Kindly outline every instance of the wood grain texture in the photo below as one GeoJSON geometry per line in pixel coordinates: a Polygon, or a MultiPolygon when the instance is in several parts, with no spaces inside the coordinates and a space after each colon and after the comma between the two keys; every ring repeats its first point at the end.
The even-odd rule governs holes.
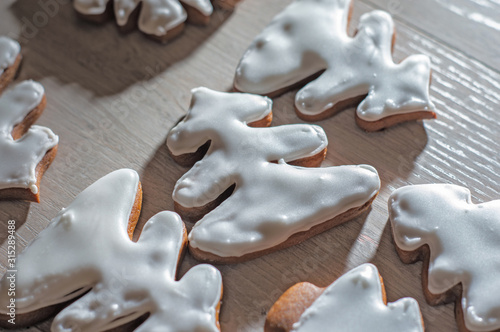
{"type": "Polygon", "coordinates": [[[462,52],[470,57],[474,58],[491,67],[496,69],[500,68],[500,53],[497,48],[500,43],[500,2],[496,0],[363,0],[366,2],[389,12],[395,17],[403,20],[416,29],[446,45],[462,52]]]}
{"type": "MultiPolygon", "coordinates": [[[[5,271],[6,254],[5,231],[9,218],[16,220],[18,228],[18,244],[21,249],[39,233],[63,206],[67,206],[78,193],[100,177],[117,168],[130,167],[140,172],[144,195],[144,204],[139,227],[156,212],[174,209],[171,195],[175,181],[188,169],[177,165],[169,156],[165,144],[166,133],[185,113],[189,104],[191,88],[202,86],[222,90],[230,90],[236,63],[253,38],[290,0],[243,0],[232,15],[218,12],[208,27],[188,26],[181,36],[165,46],[146,39],[138,31],[122,36],[113,23],[96,26],[78,20],[67,0],[34,31],[29,31],[27,22],[42,23],[40,2],[28,0],[8,0],[0,2],[0,34],[20,36],[25,57],[19,79],[33,78],[42,82],[46,89],[49,105],[37,124],[50,127],[60,137],[59,154],[42,180],[41,205],[18,202],[0,202],[0,271],[5,271]]],[[[400,60],[411,54],[423,53],[431,56],[433,64],[432,98],[437,107],[438,120],[404,124],[381,132],[368,134],[356,127],[353,110],[348,110],[319,123],[325,129],[330,142],[324,166],[367,163],[377,167],[382,180],[382,189],[371,210],[356,219],[295,246],[246,263],[219,267],[223,275],[225,291],[220,319],[223,331],[262,331],[267,311],[283,292],[297,282],[307,281],[324,288],[347,270],[367,261],[375,263],[384,277],[389,302],[410,295],[419,301],[428,331],[456,331],[452,305],[432,307],[425,303],[420,282],[421,263],[406,265],[401,263],[395,251],[387,224],[387,200],[393,189],[408,184],[443,182],[455,183],[469,187],[476,203],[500,198],[500,62],[494,58],[500,54],[499,34],[470,17],[457,15],[436,5],[439,0],[401,1],[404,10],[396,14],[397,37],[394,58],[400,60]],[[472,31],[479,31],[480,39],[472,31]]],[[[293,110],[294,90],[274,100],[274,124],[302,123],[293,110]]],[[[361,13],[385,6],[384,0],[360,0],[355,3],[352,31],[361,13]]],[[[459,8],[480,12],[483,4],[490,3],[495,9],[497,2],[492,0],[461,0],[452,2],[459,8]]],[[[181,275],[197,263],[188,253],[181,267],[181,275]]],[[[28,331],[49,331],[50,322],[44,322],[28,331]]],[[[489,9],[484,15],[493,15],[495,10],[489,9]]]]}

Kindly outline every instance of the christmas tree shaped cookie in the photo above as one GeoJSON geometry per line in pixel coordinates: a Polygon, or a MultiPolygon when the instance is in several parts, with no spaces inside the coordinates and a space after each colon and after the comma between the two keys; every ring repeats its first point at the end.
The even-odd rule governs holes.
{"type": "Polygon", "coordinates": [[[412,55],[398,64],[393,62],[391,53],[395,35],[394,24],[390,15],[382,11],[374,11],[361,16],[356,35],[351,38],[347,33],[352,5],[352,0],[297,0],[275,17],[272,21],[255,39],[243,56],[237,68],[234,85],[236,90],[267,95],[277,94],[309,81],[296,95],[295,104],[298,115],[304,119],[314,121],[326,118],[343,109],[357,105],[356,119],[359,126],[368,131],[375,131],[405,121],[435,117],[434,106],[429,98],[430,68],[429,57],[422,55],[412,55]]]}
{"type": "Polygon", "coordinates": [[[422,279],[424,292],[428,301],[433,304],[445,303],[456,300],[456,318],[460,331],[500,331],[500,298],[498,294],[500,290],[500,200],[479,204],[471,204],[471,192],[463,187],[446,184],[432,184],[402,187],[393,193],[389,202],[390,215],[395,243],[400,257],[407,264],[423,259],[422,279]]]}
{"type": "MultiPolygon", "coordinates": [[[[74,0],[74,6],[78,14],[85,19],[99,23],[107,21],[109,17],[114,17],[120,29],[126,31],[133,29],[137,26],[140,31],[152,38],[159,41],[164,42],[178,35],[184,28],[184,23],[188,20],[193,23],[198,24],[208,24],[214,9],[211,0],[104,0],[100,1],[90,0],[74,0]]],[[[222,7],[229,9],[233,8],[235,4],[238,0],[218,0],[217,4],[222,7]]]]}
{"type": "Polygon", "coordinates": [[[184,217],[191,219],[200,219],[189,234],[189,249],[197,259],[229,263],[251,259],[270,252],[293,245],[330,228],[353,218],[368,208],[379,191],[380,181],[375,168],[366,165],[313,168],[299,166],[318,166],[324,158],[327,146],[327,137],[321,127],[310,125],[286,125],[268,128],[258,128],[270,124],[272,101],[266,97],[248,94],[216,92],[205,88],[194,89],[191,106],[185,118],[168,134],[167,145],[174,158],[183,164],[201,158],[175,185],[173,196],[177,210],[184,217]]]}
{"type": "Polygon", "coordinates": [[[369,331],[378,332],[423,332],[424,328],[418,304],[413,298],[404,298],[392,303],[387,303],[384,285],[376,267],[371,264],[364,264],[346,273],[326,288],[320,288],[306,282],[297,284],[285,292],[271,308],[266,319],[265,332],[271,332],[286,331],[303,332],[329,331],[334,332],[364,332],[369,331]]]}
{"type": "Polygon", "coordinates": [[[21,60],[20,47],[18,43],[5,37],[0,37],[0,199],[18,199],[39,202],[40,198],[40,183],[42,176],[53,160],[57,152],[58,138],[49,128],[33,125],[41,115],[46,105],[45,91],[41,84],[31,81],[24,81],[10,88],[3,92],[3,88],[13,79],[21,60]]]}
{"type": "Polygon", "coordinates": [[[62,210],[45,230],[19,256],[13,269],[18,270],[15,274],[15,297],[8,295],[11,275],[8,271],[0,283],[0,309],[2,326],[9,326],[9,302],[15,298],[16,323],[13,327],[29,324],[47,317],[56,305],[77,299],[55,316],[51,331],[86,331],[93,332],[106,331],[123,325],[150,314],[135,331],[218,331],[218,314],[222,289],[221,274],[210,265],[198,265],[187,272],[179,281],[175,280],[176,270],[186,243],[186,230],[178,215],[172,212],[161,212],[148,221],[137,244],[130,237],[136,225],[141,206],[142,191],[137,173],[127,168],[108,174],[83,191],[68,207],[62,210]]]}

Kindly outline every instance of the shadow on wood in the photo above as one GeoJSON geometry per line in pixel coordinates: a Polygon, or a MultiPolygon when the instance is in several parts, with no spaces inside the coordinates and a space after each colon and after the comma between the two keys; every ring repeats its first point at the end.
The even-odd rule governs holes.
{"type": "Polygon", "coordinates": [[[138,81],[149,81],[175,63],[184,59],[222,25],[231,14],[232,11],[216,10],[207,26],[196,26],[188,23],[180,36],[166,44],[162,44],[147,38],[137,29],[125,35],[119,32],[114,20],[101,25],[93,24],[78,18],[70,1],[46,1],[18,0],[11,5],[10,9],[21,24],[19,40],[23,47],[23,52],[29,60],[23,76],[37,79],[52,76],[67,84],[76,83],[98,96],[106,96],[119,93],[138,81]],[[51,5],[47,7],[42,7],[43,3],[51,5]]]}
{"type": "Polygon", "coordinates": [[[0,203],[0,217],[1,215],[0,224],[0,245],[4,244],[8,237],[8,220],[14,220],[16,229],[18,229],[26,222],[29,212],[31,202],[17,201],[5,201],[0,203]]]}
{"type": "MultiPolygon", "coordinates": [[[[158,148],[144,168],[140,177],[143,190],[143,201],[142,212],[137,226],[137,230],[134,235],[135,240],[147,221],[153,216],[158,213],[165,210],[174,211],[174,203],[172,198],[172,194],[175,183],[187,169],[176,164],[170,156],[165,141],[158,146],[158,148]]],[[[191,225],[186,225],[189,231],[191,225]]]]}

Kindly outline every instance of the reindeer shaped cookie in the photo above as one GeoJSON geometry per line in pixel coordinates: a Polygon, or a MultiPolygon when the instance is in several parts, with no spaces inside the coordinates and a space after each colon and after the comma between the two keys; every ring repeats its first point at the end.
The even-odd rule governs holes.
{"type": "Polygon", "coordinates": [[[286,291],[270,309],[266,319],[265,332],[311,332],[326,331],[339,332],[343,331],[358,332],[376,331],[381,332],[424,332],[424,327],[418,303],[412,298],[404,298],[388,304],[384,284],[376,266],[366,263],[351,270],[340,277],[325,289],[306,282],[296,284],[286,291]]]}
{"type": "Polygon", "coordinates": [[[19,43],[9,38],[4,36],[0,36],[0,93],[4,90],[7,85],[12,81],[20,65],[22,58],[21,51],[21,47],[19,43]]]}
{"type": "MultiPolygon", "coordinates": [[[[56,305],[72,300],[78,299],[57,314],[52,324],[52,331],[107,331],[150,314],[135,331],[218,331],[218,314],[222,289],[221,274],[210,265],[198,265],[187,272],[179,282],[175,280],[176,270],[186,243],[186,230],[178,215],[172,212],[161,212],[148,221],[137,244],[129,239],[135,227],[140,211],[142,193],[138,175],[135,171],[123,169],[108,174],[83,191],[68,207],[62,210],[45,230],[18,256],[16,264],[15,285],[16,324],[9,327],[31,324],[50,315],[56,305]]],[[[0,310],[3,323],[8,321],[10,299],[7,290],[12,280],[9,271],[0,282],[0,310]]]]}
{"type": "Polygon", "coordinates": [[[176,184],[173,195],[177,210],[183,216],[193,219],[200,219],[189,234],[189,249],[198,259],[229,263],[253,258],[300,242],[316,234],[353,218],[368,208],[380,189],[380,181],[375,168],[366,165],[319,168],[301,167],[295,166],[319,166],[325,155],[327,144],[326,135],[321,127],[310,125],[286,125],[268,128],[256,128],[255,126],[269,125],[272,114],[272,101],[266,97],[248,94],[216,92],[205,88],[194,89],[190,109],[184,119],[168,134],[167,145],[175,159],[185,164],[187,159],[193,161],[202,157],[176,184]]]}
{"type": "MultiPolygon", "coordinates": [[[[99,1],[89,0],[74,0],[74,6],[77,12],[83,17],[88,20],[100,23],[106,21],[109,16],[114,16],[118,25],[121,30],[126,31],[133,29],[137,26],[139,30],[150,37],[159,41],[164,42],[178,35],[184,28],[184,23],[188,20],[193,23],[198,24],[208,24],[214,9],[210,0],[108,0],[99,1]]],[[[233,8],[237,0],[218,0],[217,4],[222,7],[229,9],[233,8]]]]}
{"type": "Polygon", "coordinates": [[[298,115],[307,120],[316,121],[330,116],[338,111],[357,104],[356,117],[358,125],[368,131],[376,131],[403,121],[435,117],[434,106],[429,98],[430,68],[429,57],[422,55],[412,55],[398,64],[393,63],[391,52],[394,39],[394,24],[389,14],[381,11],[373,11],[362,16],[355,36],[351,37],[346,33],[350,17],[351,0],[297,0],[275,17],[272,21],[255,39],[243,56],[236,70],[234,85],[238,91],[269,95],[276,94],[310,80],[296,95],[295,104],[298,115]]]}
{"type": "Polygon", "coordinates": [[[2,89],[13,79],[21,61],[20,46],[17,42],[5,37],[0,37],[0,199],[18,199],[39,202],[40,198],[40,182],[43,174],[55,157],[57,151],[58,137],[49,128],[33,125],[41,115],[46,105],[45,90],[41,84],[31,81],[24,81],[8,89],[4,93],[2,89]]]}

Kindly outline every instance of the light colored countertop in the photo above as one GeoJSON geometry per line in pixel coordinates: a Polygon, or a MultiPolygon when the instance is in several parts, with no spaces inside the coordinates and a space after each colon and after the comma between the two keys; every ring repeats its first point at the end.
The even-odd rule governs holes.
{"type": "MultiPolygon", "coordinates": [[[[219,267],[223,275],[224,295],[220,319],[223,331],[257,331],[262,329],[267,311],[282,293],[296,282],[307,281],[325,287],[347,270],[368,261],[376,264],[385,280],[389,302],[409,295],[419,301],[428,331],[456,331],[452,305],[432,307],[424,302],[420,278],[421,264],[403,265],[394,250],[388,224],[387,198],[394,189],[407,184],[446,182],[470,187],[475,203],[500,198],[500,5],[499,0],[355,0],[352,31],[361,13],[381,8],[389,11],[395,16],[397,36],[394,58],[398,61],[416,52],[430,55],[433,65],[432,98],[437,107],[438,120],[408,123],[381,132],[366,134],[355,125],[353,110],[348,110],[319,123],[325,130],[330,142],[325,165],[368,163],[376,167],[382,179],[382,188],[369,213],[293,247],[246,263],[219,267]]],[[[17,202],[0,202],[0,229],[6,229],[8,219],[16,220],[19,244],[22,248],[40,232],[61,208],[69,204],[77,194],[100,177],[115,169],[129,167],[139,171],[144,191],[144,206],[140,222],[144,222],[160,210],[173,210],[171,195],[175,181],[187,170],[175,164],[168,155],[165,143],[167,132],[187,110],[190,99],[190,89],[199,86],[229,91],[237,62],[253,38],[290,0],[243,0],[231,16],[217,13],[208,27],[188,26],[183,35],[165,46],[146,39],[137,31],[123,36],[111,22],[102,26],[94,26],[77,19],[70,2],[59,6],[45,21],[31,27],[26,24],[40,19],[41,8],[38,1],[24,0],[0,2],[0,35],[20,36],[25,58],[19,79],[33,78],[45,85],[49,105],[37,124],[49,127],[60,136],[59,154],[42,181],[41,204],[17,202]]],[[[293,91],[274,100],[274,124],[301,123],[293,111],[293,91]]],[[[0,230],[0,264],[6,261],[6,234],[0,230]]],[[[198,262],[186,254],[181,270],[181,274],[198,262]]],[[[46,322],[25,331],[49,331],[50,322],[46,322]]]]}

